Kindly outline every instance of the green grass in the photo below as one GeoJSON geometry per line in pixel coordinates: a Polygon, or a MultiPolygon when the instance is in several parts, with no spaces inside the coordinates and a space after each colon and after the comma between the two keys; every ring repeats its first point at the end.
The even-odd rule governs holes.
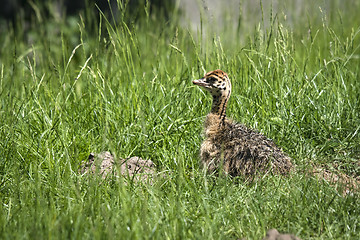
{"type": "Polygon", "coordinates": [[[7,239],[205,239],[261,239],[269,228],[276,228],[282,232],[291,232],[304,239],[360,239],[360,201],[358,189],[345,196],[331,184],[303,173],[315,165],[346,174],[353,178],[359,178],[360,166],[360,21],[358,17],[359,3],[342,4],[334,0],[332,8],[325,11],[317,8],[289,24],[282,13],[264,12],[256,25],[250,27],[242,20],[236,31],[224,28],[219,37],[207,33],[209,26],[204,26],[198,36],[186,28],[176,16],[166,21],[157,14],[149,14],[147,7],[142,17],[134,21],[124,11],[117,25],[110,25],[104,17],[96,20],[91,11],[86,11],[79,17],[60,19],[51,16],[33,19],[27,30],[21,21],[14,27],[2,28],[0,38],[0,239],[7,239]],[[298,171],[290,177],[266,176],[252,183],[245,183],[240,179],[206,176],[199,167],[198,151],[202,140],[203,120],[210,108],[211,100],[209,96],[191,84],[191,80],[203,76],[204,72],[218,68],[227,71],[233,83],[233,94],[229,104],[228,115],[235,120],[257,129],[276,141],[293,159],[298,171]],[[109,150],[119,157],[138,156],[154,160],[159,170],[169,170],[169,177],[157,181],[154,185],[138,184],[125,185],[121,179],[103,179],[78,174],[79,164],[92,152],[99,152],[109,150]],[[261,21],[261,17],[272,23],[267,28],[261,21]]]}

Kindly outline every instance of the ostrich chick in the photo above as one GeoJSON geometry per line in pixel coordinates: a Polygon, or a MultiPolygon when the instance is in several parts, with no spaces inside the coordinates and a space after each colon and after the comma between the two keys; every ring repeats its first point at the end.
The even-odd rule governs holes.
{"type": "Polygon", "coordinates": [[[234,176],[242,175],[250,177],[257,173],[265,173],[270,171],[276,174],[288,174],[292,168],[291,159],[270,139],[258,132],[248,128],[241,124],[236,123],[226,118],[226,108],[231,92],[231,82],[226,73],[220,70],[216,70],[208,73],[202,78],[197,80],[192,80],[193,84],[202,87],[212,94],[213,100],[211,111],[207,116],[205,122],[205,139],[201,145],[200,156],[202,164],[210,173],[219,171],[221,169],[227,174],[234,176]]]}

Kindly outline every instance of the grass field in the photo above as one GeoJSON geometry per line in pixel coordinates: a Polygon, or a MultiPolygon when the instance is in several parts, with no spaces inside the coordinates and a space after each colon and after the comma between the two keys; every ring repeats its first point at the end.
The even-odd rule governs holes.
{"type": "Polygon", "coordinates": [[[202,25],[197,33],[190,31],[177,15],[164,20],[159,13],[149,13],[148,7],[140,10],[140,17],[134,21],[126,10],[120,11],[118,23],[111,25],[105,17],[97,18],[88,10],[77,16],[60,19],[50,14],[46,17],[39,12],[27,25],[21,17],[14,26],[2,27],[0,35],[0,239],[236,239],[240,238],[261,239],[270,228],[295,234],[303,239],[360,239],[360,206],[359,189],[351,189],[349,194],[344,195],[344,185],[330,183],[308,173],[316,167],[359,180],[360,174],[360,34],[359,3],[355,1],[333,1],[330,9],[314,8],[311,13],[289,23],[281,12],[264,11],[256,24],[249,26],[243,21],[234,29],[226,28],[217,36],[210,34],[212,26],[202,25]],[[276,141],[292,158],[297,170],[291,177],[265,176],[251,183],[244,183],[241,179],[207,176],[199,167],[198,153],[202,139],[203,121],[210,108],[211,97],[191,84],[191,80],[202,77],[205,72],[219,68],[227,72],[232,80],[233,94],[229,103],[228,116],[235,120],[257,129],[276,141]],[[108,151],[119,157],[139,156],[154,161],[160,171],[168,171],[169,176],[150,185],[140,183],[125,185],[121,178],[104,180],[94,176],[81,176],[78,172],[80,163],[92,152],[108,151]],[[266,28],[262,17],[271,24],[266,28]]]}

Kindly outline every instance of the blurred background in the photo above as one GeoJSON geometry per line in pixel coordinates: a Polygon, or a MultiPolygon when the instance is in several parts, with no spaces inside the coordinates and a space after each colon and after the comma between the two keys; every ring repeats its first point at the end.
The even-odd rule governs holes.
{"type": "Polygon", "coordinates": [[[161,12],[167,19],[171,18],[174,14],[181,13],[183,23],[190,23],[193,29],[199,28],[202,22],[210,22],[214,28],[222,27],[226,24],[232,23],[230,27],[237,28],[245,22],[250,26],[254,23],[262,22],[265,26],[269,26],[269,13],[275,14],[282,13],[286,18],[288,23],[292,25],[296,25],[295,19],[299,19],[299,17],[311,19],[315,15],[319,17],[321,16],[320,12],[331,12],[335,15],[344,12],[359,9],[359,1],[354,0],[344,1],[333,0],[329,1],[319,0],[274,0],[270,1],[234,0],[150,0],[130,0],[126,1],[108,0],[6,0],[2,0],[2,5],[0,9],[0,18],[4,25],[4,21],[14,21],[20,18],[24,18],[28,21],[35,17],[39,17],[40,13],[50,16],[59,17],[64,17],[70,15],[76,15],[88,8],[92,9],[97,12],[97,8],[107,15],[111,13],[114,15],[115,21],[119,16],[119,10],[118,5],[126,6],[126,10],[132,14],[133,19],[138,18],[144,8],[148,6],[151,12],[156,11],[156,13],[161,12]]]}

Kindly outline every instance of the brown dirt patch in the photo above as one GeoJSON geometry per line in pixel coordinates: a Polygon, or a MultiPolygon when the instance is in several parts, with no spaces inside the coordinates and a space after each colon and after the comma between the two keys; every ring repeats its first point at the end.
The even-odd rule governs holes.
{"type": "Polygon", "coordinates": [[[360,187],[360,177],[352,177],[344,173],[337,171],[331,171],[325,168],[326,167],[312,166],[314,167],[310,170],[310,174],[320,179],[324,180],[330,184],[335,186],[337,190],[338,191],[342,192],[343,195],[346,195],[355,191],[359,191],[360,187]]]}

